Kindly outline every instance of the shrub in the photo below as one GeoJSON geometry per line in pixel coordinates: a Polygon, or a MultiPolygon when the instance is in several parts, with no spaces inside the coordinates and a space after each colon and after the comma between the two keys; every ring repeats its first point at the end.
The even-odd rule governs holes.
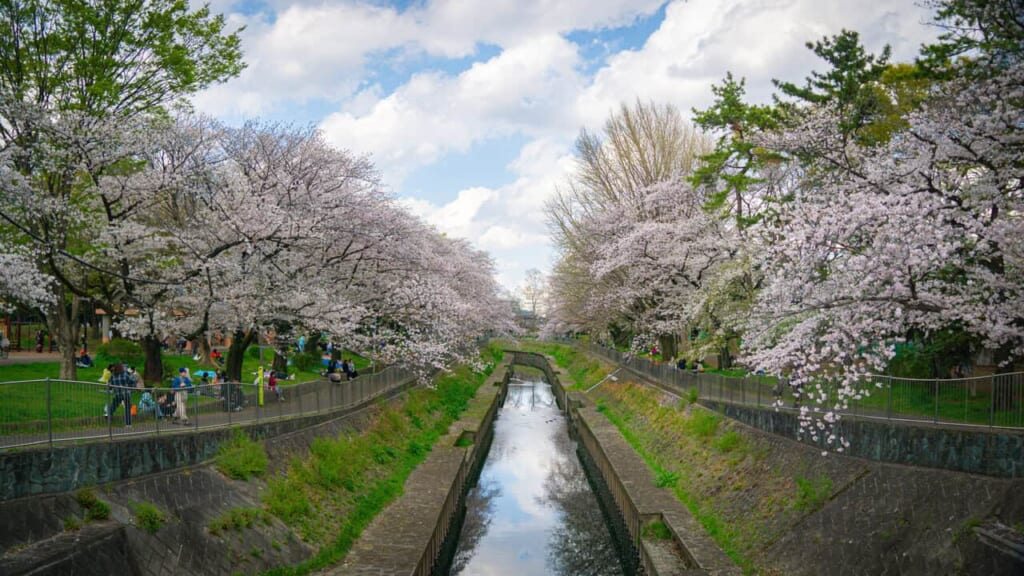
{"type": "Polygon", "coordinates": [[[240,430],[236,430],[230,441],[221,446],[216,461],[216,466],[222,473],[231,478],[241,480],[248,480],[253,477],[260,477],[265,473],[268,465],[268,456],[262,445],[254,441],[240,430]]]}
{"type": "Polygon", "coordinates": [[[64,518],[63,525],[65,531],[76,531],[80,529],[81,525],[79,520],[76,516],[70,515],[64,518]]]}
{"type": "Polygon", "coordinates": [[[723,453],[728,453],[733,451],[739,447],[741,442],[741,438],[737,432],[733,430],[729,430],[724,434],[713,442],[713,446],[719,451],[723,453]]]}
{"type": "Polygon", "coordinates": [[[97,351],[96,359],[96,363],[101,366],[113,363],[121,362],[132,365],[139,366],[143,365],[144,361],[144,355],[140,345],[132,341],[124,339],[114,339],[109,342],[100,346],[97,351]]]}
{"type": "Polygon", "coordinates": [[[689,404],[693,404],[697,402],[699,398],[699,391],[697,387],[693,387],[688,389],[686,399],[689,404]]]}
{"type": "Polygon", "coordinates": [[[832,480],[826,476],[819,476],[812,479],[799,476],[795,479],[797,486],[797,493],[794,508],[801,511],[811,511],[816,510],[822,506],[826,500],[830,497],[832,489],[832,480]]]}
{"type": "Polygon", "coordinates": [[[85,487],[76,492],[75,499],[85,511],[86,522],[105,520],[110,517],[110,506],[97,498],[95,491],[92,487],[85,487]]]}
{"type": "Polygon", "coordinates": [[[240,530],[250,528],[256,524],[269,525],[271,521],[267,514],[262,509],[240,507],[231,509],[212,520],[208,526],[209,532],[214,535],[219,535],[229,530],[240,530]]]}
{"type": "Polygon", "coordinates": [[[163,526],[166,521],[166,516],[160,509],[153,505],[148,503],[136,503],[131,506],[134,514],[136,524],[143,530],[150,534],[154,534],[163,526]]]}
{"type": "Polygon", "coordinates": [[[86,487],[78,490],[75,495],[75,499],[78,504],[84,508],[87,509],[94,505],[98,500],[94,487],[86,487]]]}
{"type": "Polygon", "coordinates": [[[710,438],[716,434],[721,418],[718,415],[703,409],[695,409],[692,413],[687,425],[687,431],[692,435],[702,438],[710,438]]]}
{"type": "Polygon", "coordinates": [[[109,504],[100,500],[96,500],[95,504],[86,510],[86,521],[101,521],[109,518],[111,510],[109,504]]]}

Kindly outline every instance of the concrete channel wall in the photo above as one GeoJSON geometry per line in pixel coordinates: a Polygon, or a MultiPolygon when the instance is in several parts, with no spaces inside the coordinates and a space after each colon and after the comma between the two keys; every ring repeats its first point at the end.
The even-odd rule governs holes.
{"type": "Polygon", "coordinates": [[[570,426],[578,441],[583,462],[589,473],[598,480],[600,498],[610,501],[621,517],[618,538],[627,538],[632,554],[626,563],[641,573],[651,576],[666,576],[670,574],[704,574],[716,576],[739,576],[742,572],[705,532],[685,507],[667,489],[657,487],[653,475],[644,461],[629,445],[615,426],[599,413],[582,393],[568,393],[570,426]],[[664,523],[672,537],[670,542],[648,540],[643,537],[643,527],[658,521],[664,523]]]}
{"type": "Polygon", "coordinates": [[[578,440],[578,448],[585,468],[596,488],[631,573],[659,576],[674,574],[737,576],[742,573],[705,533],[682,504],[667,489],[657,488],[650,470],[611,423],[579,393],[566,393],[548,359],[541,355],[507,350],[503,361],[479,391],[465,417],[455,424],[405,483],[405,494],[374,520],[346,558],[344,564],[329,572],[333,575],[392,574],[423,576],[446,573],[458,536],[466,496],[475,481],[489,449],[495,419],[503,401],[515,364],[542,370],[569,422],[570,433],[578,440]],[[656,521],[664,522],[673,536],[670,541],[651,542],[643,538],[643,526],[656,521]],[[468,433],[474,440],[472,445],[461,449],[454,444],[468,433]]]}
{"type": "MultiPolygon", "coordinates": [[[[868,419],[845,415],[835,428],[836,435],[844,438],[851,443],[846,450],[847,455],[883,462],[942,469],[1006,478],[1024,478],[1024,431],[979,429],[966,427],[954,428],[937,425],[868,419]]],[[[726,416],[758,429],[796,439],[800,431],[800,423],[796,413],[703,399],[701,404],[726,416]]]]}
{"type": "Polygon", "coordinates": [[[426,576],[444,571],[443,565],[457,543],[465,498],[485,459],[491,442],[494,420],[504,400],[508,380],[511,376],[509,354],[478,390],[465,413],[435,445],[425,461],[414,470],[406,481],[403,495],[378,515],[365,530],[342,564],[326,572],[331,575],[377,575],[382,574],[426,576]],[[468,446],[458,446],[462,437],[472,441],[468,446]]]}

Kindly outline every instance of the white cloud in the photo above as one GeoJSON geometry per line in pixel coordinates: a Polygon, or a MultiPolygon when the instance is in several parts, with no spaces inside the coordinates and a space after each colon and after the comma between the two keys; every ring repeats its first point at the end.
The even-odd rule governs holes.
{"type": "Polygon", "coordinates": [[[370,153],[390,183],[397,186],[409,170],[431,163],[449,151],[464,152],[480,140],[513,133],[535,136],[575,130],[571,112],[572,97],[583,87],[583,80],[576,70],[579,60],[575,45],[560,36],[553,35],[529,39],[484,62],[478,62],[455,77],[433,72],[419,73],[389,95],[369,105],[370,97],[360,94],[358,98],[361,115],[352,107],[330,115],[323,121],[322,128],[329,141],[341,147],[370,153]]]}
{"type": "Polygon", "coordinates": [[[596,73],[584,76],[580,48],[565,37],[568,31],[602,29],[626,24],[659,8],[662,0],[493,0],[489,1],[439,0],[423,2],[403,11],[377,3],[355,1],[267,0],[267,13],[230,17],[234,25],[245,24],[246,69],[241,78],[197,96],[198,108],[221,115],[264,114],[286,103],[329,102],[337,109],[320,123],[329,141],[359,153],[370,153],[390,185],[401,195],[405,176],[455,151],[472,160],[475,145],[492,138],[524,135],[527,142],[507,168],[509,178],[504,185],[452,190],[451,201],[438,203],[406,197],[407,206],[446,233],[471,240],[495,256],[504,285],[517,286],[526,268],[548,268],[551,256],[543,214],[544,203],[573,168],[571,144],[580,127],[597,128],[621,102],[639,99],[674,103],[685,113],[711,103],[710,84],[720,82],[728,70],[747,79],[747,93],[753,101],[766,102],[773,91],[772,77],[797,82],[822,65],[803,44],[847,28],[860,31],[867,48],[877,53],[885,42],[892,43],[896,60],[912,59],[920,43],[935,37],[936,29],[920,26],[930,16],[912,0],[885,2],[843,2],[839,0],[675,0],[665,8],[665,19],[640,48],[611,55],[596,73]],[[457,73],[444,72],[436,59],[473,56],[481,45],[497,46],[499,54],[457,73]],[[397,77],[402,81],[396,88],[386,89],[397,77]]]}
{"type": "MultiPolygon", "coordinates": [[[[245,26],[242,36],[247,68],[238,79],[211,88],[193,98],[200,110],[217,115],[247,115],[268,113],[284,102],[317,99],[341,102],[352,96],[375,70],[368,62],[384,53],[391,62],[427,57],[456,58],[472,56],[482,43],[507,49],[523,43],[526,38],[554,36],[575,30],[589,30],[624,25],[657,9],[664,0],[565,0],[555,3],[539,0],[499,0],[472,2],[457,0],[438,0],[400,11],[392,7],[355,0],[333,2],[272,0],[265,11],[249,15],[229,13],[229,29],[245,26]]],[[[217,0],[215,10],[229,12],[238,2],[217,0]]]]}
{"type": "Polygon", "coordinates": [[[822,64],[804,43],[839,33],[843,28],[862,31],[862,39],[869,50],[879,53],[885,43],[891,43],[896,60],[911,60],[921,43],[934,37],[935,31],[920,24],[928,18],[928,12],[911,1],[878,3],[807,0],[690,0],[673,2],[666,9],[665,20],[640,49],[618,53],[596,74],[592,83],[580,94],[577,108],[580,124],[597,125],[622,101],[631,101],[637,98],[674,103],[684,112],[708,105],[712,99],[710,85],[721,81],[727,71],[747,79],[748,94],[753,101],[768,102],[773,91],[772,78],[798,82],[822,64]]]}

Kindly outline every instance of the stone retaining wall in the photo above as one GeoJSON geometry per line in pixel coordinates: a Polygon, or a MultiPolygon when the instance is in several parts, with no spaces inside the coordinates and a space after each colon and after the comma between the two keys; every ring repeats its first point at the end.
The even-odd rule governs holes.
{"type": "MultiPolygon", "coordinates": [[[[1008,478],[1024,478],[1024,431],[982,430],[971,428],[954,428],[843,416],[835,430],[837,434],[851,443],[845,451],[848,455],[884,462],[943,469],[1008,478]]],[[[796,438],[799,430],[799,421],[795,413],[714,401],[700,401],[703,405],[750,426],[790,438],[796,438]]]]}

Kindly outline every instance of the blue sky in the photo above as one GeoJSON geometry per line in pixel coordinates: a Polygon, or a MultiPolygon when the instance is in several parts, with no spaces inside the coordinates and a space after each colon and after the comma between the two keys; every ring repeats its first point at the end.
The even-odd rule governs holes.
{"type": "Polygon", "coordinates": [[[746,78],[750,98],[767,102],[772,92],[771,79],[801,80],[818,64],[803,43],[850,28],[860,32],[871,50],[889,42],[898,61],[912,58],[920,44],[936,35],[928,13],[911,0],[697,0],[665,2],[658,0],[454,0],[358,1],[212,0],[210,9],[227,15],[232,26],[245,26],[242,39],[248,67],[240,77],[195,96],[196,108],[232,123],[252,117],[320,126],[330,143],[373,158],[387,186],[410,210],[448,234],[467,238],[495,257],[500,282],[514,292],[528,269],[549,270],[554,258],[544,222],[543,204],[573,172],[572,143],[581,128],[597,129],[618,104],[641,99],[674,104],[685,113],[710,103],[710,87],[729,71],[746,78]]]}

